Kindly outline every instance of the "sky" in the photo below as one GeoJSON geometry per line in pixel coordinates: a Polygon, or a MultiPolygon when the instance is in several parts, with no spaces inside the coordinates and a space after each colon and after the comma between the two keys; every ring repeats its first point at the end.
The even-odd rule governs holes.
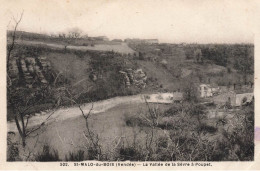
{"type": "Polygon", "coordinates": [[[258,5],[255,1],[237,0],[170,0],[94,0],[73,0],[44,0],[25,0],[9,0],[4,7],[4,15],[6,19],[7,29],[13,29],[13,24],[12,17],[18,18],[19,14],[24,11],[23,17],[18,29],[24,31],[50,34],[68,31],[69,29],[77,27],[90,36],[100,36],[104,35],[111,39],[140,38],[146,39],[157,38],[160,42],[179,43],[254,43],[254,34],[256,30],[257,11],[258,5]]]}

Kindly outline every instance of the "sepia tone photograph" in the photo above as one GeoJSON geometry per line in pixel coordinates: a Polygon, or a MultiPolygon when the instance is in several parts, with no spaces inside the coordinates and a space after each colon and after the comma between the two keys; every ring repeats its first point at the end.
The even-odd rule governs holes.
{"type": "Polygon", "coordinates": [[[241,5],[235,9],[231,1],[218,1],[210,6],[210,1],[200,1],[196,4],[189,1],[180,1],[165,1],[161,6],[159,1],[122,2],[116,1],[75,3],[68,1],[42,4],[42,10],[37,10],[37,3],[31,4],[13,1],[6,8],[7,24],[4,31],[6,35],[6,121],[7,127],[6,140],[6,162],[66,162],[70,162],[93,161],[131,161],[135,162],[192,161],[196,162],[237,161],[255,161],[255,72],[254,68],[255,58],[254,32],[248,27],[250,13],[237,18],[235,14],[253,6],[245,1],[240,1],[241,5]],[[14,8],[9,7],[16,4],[14,8]]]}

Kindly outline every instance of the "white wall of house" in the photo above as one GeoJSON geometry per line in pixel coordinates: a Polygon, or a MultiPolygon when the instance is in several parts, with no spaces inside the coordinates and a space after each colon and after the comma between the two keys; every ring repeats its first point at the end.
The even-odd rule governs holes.
{"type": "Polygon", "coordinates": [[[253,96],[253,93],[245,93],[241,94],[236,94],[236,106],[240,106],[243,104],[243,100],[245,102],[251,102],[253,98],[254,94],[253,96]]]}
{"type": "Polygon", "coordinates": [[[201,84],[200,87],[200,97],[204,98],[205,97],[212,97],[213,96],[213,92],[211,87],[209,85],[205,84],[201,84]]]}

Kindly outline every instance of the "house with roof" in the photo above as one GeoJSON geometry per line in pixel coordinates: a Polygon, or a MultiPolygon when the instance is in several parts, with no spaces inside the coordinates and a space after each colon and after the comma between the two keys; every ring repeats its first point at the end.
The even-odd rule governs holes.
{"type": "Polygon", "coordinates": [[[254,97],[253,88],[250,88],[250,86],[245,86],[240,89],[228,90],[228,89],[223,91],[219,91],[219,95],[217,95],[212,98],[214,103],[221,105],[229,103],[232,106],[236,106],[236,107],[245,105],[253,101],[254,97]]]}
{"type": "Polygon", "coordinates": [[[253,101],[254,95],[253,93],[244,93],[240,94],[236,94],[236,97],[235,106],[240,106],[245,105],[252,102],[253,101]]]}
{"type": "Polygon", "coordinates": [[[216,94],[219,90],[219,87],[214,87],[208,84],[200,84],[199,87],[200,97],[202,98],[211,97],[216,94]]]}

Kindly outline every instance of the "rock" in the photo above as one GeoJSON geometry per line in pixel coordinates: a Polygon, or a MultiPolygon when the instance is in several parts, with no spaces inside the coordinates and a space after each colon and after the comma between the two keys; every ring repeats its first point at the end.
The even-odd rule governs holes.
{"type": "Polygon", "coordinates": [[[128,69],[125,70],[127,71],[118,71],[123,75],[125,82],[125,84],[128,88],[130,85],[134,85],[138,87],[139,88],[145,88],[146,84],[147,77],[145,73],[141,70],[143,69],[138,69],[134,71],[130,68],[128,69]]]}

